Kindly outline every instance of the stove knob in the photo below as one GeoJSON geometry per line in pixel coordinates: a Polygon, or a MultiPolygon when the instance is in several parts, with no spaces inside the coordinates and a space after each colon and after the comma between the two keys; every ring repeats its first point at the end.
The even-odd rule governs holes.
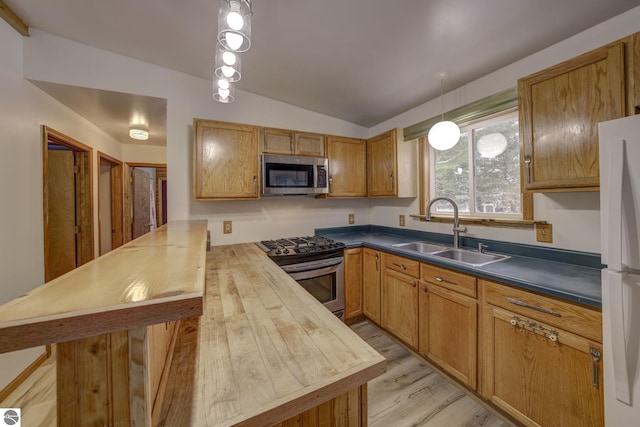
{"type": "Polygon", "coordinates": [[[290,250],[289,252],[289,249],[286,249],[282,252],[285,254],[289,254],[290,250]]]}
{"type": "Polygon", "coordinates": [[[282,253],[283,252],[279,249],[278,248],[275,252],[276,255],[281,255],[282,253]]]}

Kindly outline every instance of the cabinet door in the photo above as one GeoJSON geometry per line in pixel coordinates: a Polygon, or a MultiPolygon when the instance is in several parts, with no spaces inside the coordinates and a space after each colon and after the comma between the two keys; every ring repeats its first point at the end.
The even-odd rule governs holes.
{"type": "Polygon", "coordinates": [[[482,395],[527,426],[604,426],[602,371],[602,359],[592,357],[592,351],[602,355],[601,344],[562,330],[553,328],[534,319],[525,317],[495,306],[487,305],[483,307],[482,334],[484,353],[482,395]],[[555,333],[556,340],[551,340],[551,330],[555,333]]]}
{"type": "Polygon", "coordinates": [[[443,287],[421,283],[419,294],[419,352],[472,389],[476,390],[477,366],[477,301],[473,298],[456,293],[443,287]]]}
{"type": "Polygon", "coordinates": [[[413,348],[417,348],[418,342],[418,294],[417,279],[403,274],[390,269],[383,270],[382,285],[382,327],[396,336],[406,344],[413,348]]]}
{"type": "Polygon", "coordinates": [[[380,252],[368,248],[364,248],[363,253],[362,269],[363,281],[363,313],[372,321],[378,325],[381,325],[381,256],[380,252]]]}
{"type": "Polygon", "coordinates": [[[534,191],[556,191],[599,190],[598,122],[621,117],[625,115],[624,42],[616,42],[524,78],[518,81],[520,134],[521,144],[521,179],[523,190],[534,191]]]}
{"type": "Polygon", "coordinates": [[[196,199],[259,199],[259,135],[258,128],[254,126],[203,120],[194,120],[195,153],[194,182],[196,199]]]}
{"type": "Polygon", "coordinates": [[[366,174],[366,141],[360,139],[329,136],[327,139],[327,154],[329,166],[329,197],[367,197],[366,174]]]}
{"type": "Polygon", "coordinates": [[[397,150],[397,131],[394,129],[367,140],[367,173],[368,197],[388,197],[397,196],[397,160],[396,156],[397,150]]]}
{"type": "Polygon", "coordinates": [[[294,153],[294,131],[279,129],[261,128],[262,152],[266,153],[290,155],[294,153]]]}
{"type": "Polygon", "coordinates": [[[308,156],[325,157],[325,135],[311,133],[295,132],[295,154],[302,156],[308,156]]]}
{"type": "Polygon", "coordinates": [[[362,248],[353,248],[344,250],[345,268],[345,320],[355,317],[362,314],[362,248]]]}

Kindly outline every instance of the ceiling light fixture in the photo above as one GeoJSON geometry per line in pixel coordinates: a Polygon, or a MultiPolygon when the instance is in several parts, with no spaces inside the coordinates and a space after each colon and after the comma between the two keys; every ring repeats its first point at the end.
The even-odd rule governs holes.
{"type": "Polygon", "coordinates": [[[444,121],[443,79],[444,80],[448,77],[448,73],[443,71],[435,74],[435,78],[440,80],[441,94],[441,108],[442,110],[441,121],[432,126],[428,134],[428,139],[429,143],[434,149],[441,150],[448,150],[456,145],[460,138],[460,129],[453,121],[444,121]]]}
{"type": "Polygon", "coordinates": [[[250,0],[221,0],[218,18],[217,50],[215,58],[215,64],[213,92],[213,97],[217,102],[228,103],[233,102],[233,83],[239,81],[241,77],[241,60],[239,54],[248,50],[251,45],[251,20],[252,12],[250,0]]]}
{"type": "Polygon", "coordinates": [[[149,137],[149,131],[141,128],[135,127],[136,128],[131,128],[129,131],[129,135],[132,139],[141,140],[147,140],[149,137]]]}

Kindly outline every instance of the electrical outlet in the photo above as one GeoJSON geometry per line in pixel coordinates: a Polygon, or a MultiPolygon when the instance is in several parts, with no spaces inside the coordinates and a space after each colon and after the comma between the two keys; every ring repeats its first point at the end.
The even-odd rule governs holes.
{"type": "Polygon", "coordinates": [[[232,232],[232,221],[223,221],[223,233],[226,234],[231,234],[232,232]]]}
{"type": "Polygon", "coordinates": [[[405,225],[405,215],[399,215],[399,226],[404,227],[405,225]]]}
{"type": "Polygon", "coordinates": [[[352,213],[348,215],[348,223],[350,224],[354,224],[355,222],[355,214],[352,213]]]}
{"type": "Polygon", "coordinates": [[[536,223],[536,239],[538,242],[553,243],[552,224],[542,223],[536,223]]]}

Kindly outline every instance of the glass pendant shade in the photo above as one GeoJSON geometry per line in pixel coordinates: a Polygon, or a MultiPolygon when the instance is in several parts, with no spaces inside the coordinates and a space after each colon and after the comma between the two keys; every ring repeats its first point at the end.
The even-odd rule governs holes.
{"type": "Polygon", "coordinates": [[[219,44],[218,45],[215,60],[215,77],[220,78],[224,78],[231,82],[236,82],[240,80],[241,76],[241,55],[236,52],[230,51],[219,44]]]}
{"type": "Polygon", "coordinates": [[[455,146],[459,140],[461,133],[459,127],[454,122],[448,121],[440,121],[431,127],[428,134],[428,139],[429,143],[434,149],[441,150],[447,150],[455,146]]]}
{"type": "Polygon", "coordinates": [[[219,79],[214,77],[213,90],[213,99],[221,103],[230,103],[234,101],[234,86],[224,79],[219,79]]]}
{"type": "Polygon", "coordinates": [[[251,35],[251,6],[249,0],[222,0],[218,16],[218,42],[226,49],[235,52],[246,52],[250,47],[251,43],[250,39],[251,35]]]}

